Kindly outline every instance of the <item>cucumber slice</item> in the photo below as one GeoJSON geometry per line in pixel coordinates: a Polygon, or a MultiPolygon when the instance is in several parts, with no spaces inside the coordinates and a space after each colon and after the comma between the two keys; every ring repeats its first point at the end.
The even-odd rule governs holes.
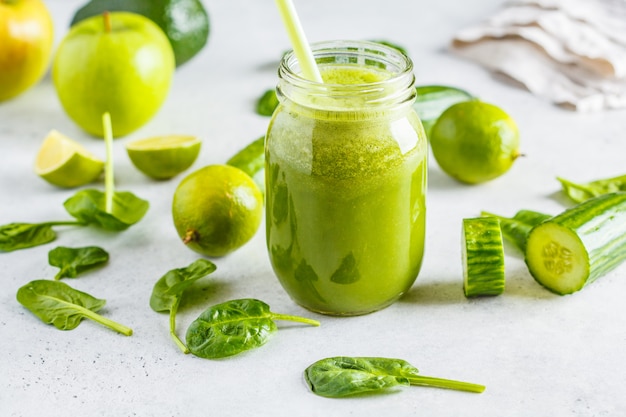
{"type": "Polygon", "coordinates": [[[603,195],[587,200],[535,226],[528,235],[525,257],[525,261],[531,274],[541,285],[560,295],[570,294],[579,290],[613,269],[626,259],[626,192],[618,192],[603,195]]]}
{"type": "Polygon", "coordinates": [[[504,291],[505,281],[504,251],[499,219],[495,217],[482,217],[476,218],[463,219],[462,251],[464,272],[464,291],[466,297],[471,297],[491,295],[499,295],[504,291]]]}

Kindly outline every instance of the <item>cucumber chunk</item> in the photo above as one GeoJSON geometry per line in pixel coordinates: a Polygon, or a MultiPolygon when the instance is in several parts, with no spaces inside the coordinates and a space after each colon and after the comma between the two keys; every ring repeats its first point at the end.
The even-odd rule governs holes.
{"type": "Polygon", "coordinates": [[[489,296],[499,295],[504,291],[505,281],[504,251],[499,219],[495,217],[463,218],[462,251],[464,279],[464,292],[466,297],[489,296]]]}
{"type": "Polygon", "coordinates": [[[526,247],[527,237],[532,227],[552,217],[551,215],[546,214],[530,210],[519,210],[512,218],[508,218],[483,211],[480,215],[485,216],[497,217],[500,221],[500,226],[503,237],[509,241],[523,253],[525,252],[526,247]]]}
{"type": "Polygon", "coordinates": [[[626,191],[603,195],[587,200],[535,226],[529,233],[526,246],[525,261],[532,276],[542,285],[553,292],[561,295],[570,294],[579,290],[616,267],[626,259],[626,191]]]}

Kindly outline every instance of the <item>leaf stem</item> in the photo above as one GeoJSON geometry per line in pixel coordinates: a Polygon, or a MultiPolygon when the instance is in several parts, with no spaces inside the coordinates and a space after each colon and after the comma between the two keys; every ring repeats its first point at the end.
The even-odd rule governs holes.
{"type": "Polygon", "coordinates": [[[175,319],[179,304],[182,297],[178,297],[170,310],[169,324],[170,322],[170,334],[175,343],[184,354],[188,354],[190,352],[187,347],[176,334],[176,328],[175,319]]]}
{"type": "Polygon", "coordinates": [[[111,121],[110,113],[105,112],[102,117],[104,136],[106,151],[105,185],[105,211],[110,214],[112,212],[113,204],[114,184],[113,161],[113,139],[111,121]]]}
{"type": "Polygon", "coordinates": [[[58,281],[62,279],[63,277],[63,273],[65,272],[65,268],[64,270],[63,268],[59,270],[59,272],[55,275],[54,280],[58,281]]]}
{"type": "Polygon", "coordinates": [[[446,379],[417,375],[416,375],[408,378],[411,385],[432,387],[449,389],[477,393],[481,393],[485,390],[485,386],[478,384],[446,379]]]}
{"type": "Polygon", "coordinates": [[[280,320],[296,322],[308,324],[316,327],[320,326],[320,322],[316,320],[297,316],[280,314],[271,312],[271,318],[274,320],[280,320]]]}
{"type": "Polygon", "coordinates": [[[79,221],[51,221],[47,222],[39,223],[39,225],[44,226],[66,226],[64,225],[71,226],[73,225],[78,226],[85,226],[87,223],[79,221]]]}
{"type": "Polygon", "coordinates": [[[129,336],[133,335],[133,330],[130,328],[121,324],[111,320],[92,311],[88,309],[81,306],[76,305],[75,308],[81,311],[84,316],[93,320],[107,327],[124,335],[129,336]]]}

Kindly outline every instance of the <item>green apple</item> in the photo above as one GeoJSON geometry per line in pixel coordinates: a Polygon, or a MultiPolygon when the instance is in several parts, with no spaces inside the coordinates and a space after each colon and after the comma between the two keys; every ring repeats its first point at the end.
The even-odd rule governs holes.
{"type": "Polygon", "coordinates": [[[157,112],[167,97],[175,68],[174,54],[168,39],[160,28],[149,19],[141,15],[127,12],[106,12],[101,15],[86,19],[72,27],[60,44],[53,61],[52,76],[59,100],[69,117],[87,132],[97,136],[103,136],[102,113],[110,112],[114,137],[126,135],[147,123],[157,112]]]}
{"type": "Polygon", "coordinates": [[[159,25],[169,39],[174,51],[177,67],[188,61],[198,53],[206,45],[209,34],[209,16],[201,0],[90,0],[84,6],[77,10],[71,22],[71,26],[91,16],[101,14],[105,11],[126,11],[144,15],[159,25]]]}
{"type": "Polygon", "coordinates": [[[52,52],[53,40],[53,22],[48,10],[42,0],[0,0],[0,102],[17,96],[38,82],[47,70],[52,52]]]}

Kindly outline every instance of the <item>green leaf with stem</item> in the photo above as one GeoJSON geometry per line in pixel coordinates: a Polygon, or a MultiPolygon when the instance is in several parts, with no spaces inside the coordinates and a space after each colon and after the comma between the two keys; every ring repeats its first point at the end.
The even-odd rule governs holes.
{"type": "Polygon", "coordinates": [[[502,235],[523,253],[525,252],[527,239],[530,230],[536,225],[552,217],[551,215],[546,214],[530,210],[519,210],[513,217],[509,218],[501,216],[485,211],[481,212],[481,216],[486,217],[495,217],[499,219],[502,235]]]}
{"type": "Polygon", "coordinates": [[[141,220],[149,208],[149,203],[129,192],[116,192],[114,188],[113,157],[113,142],[110,113],[104,113],[102,118],[107,157],[105,171],[105,192],[93,189],[82,190],[78,192],[64,203],[66,210],[74,217],[87,224],[92,224],[108,230],[117,231],[124,230],[141,220]]]}
{"type": "Polygon", "coordinates": [[[86,293],[79,291],[60,281],[42,280],[35,280],[20,288],[17,293],[17,300],[25,307],[47,324],[51,324],[61,330],[70,330],[76,328],[83,318],[88,318],[124,335],[131,336],[133,330],[96,313],[105,305],[105,300],[96,298],[86,293]]]}
{"type": "Polygon", "coordinates": [[[210,274],[216,270],[216,266],[210,261],[203,259],[199,259],[186,267],[170,270],[155,283],[150,299],[150,305],[153,310],[157,312],[169,311],[170,315],[170,334],[174,341],[183,353],[189,353],[189,350],[179,338],[176,333],[175,317],[184,292],[196,281],[210,274]]]}
{"type": "Polygon", "coordinates": [[[419,375],[418,370],[406,361],[399,359],[372,357],[345,357],[339,356],[320,360],[309,366],[304,373],[305,379],[310,388],[315,394],[326,397],[342,397],[370,392],[379,392],[393,387],[414,385],[450,389],[478,393],[484,392],[484,385],[419,375]]]}
{"type": "Polygon", "coordinates": [[[106,263],[109,259],[109,255],[104,249],[94,246],[74,248],[60,246],[48,252],[48,261],[51,266],[55,266],[61,268],[54,278],[58,280],[62,278],[75,278],[78,274],[106,263]]]}
{"type": "Polygon", "coordinates": [[[269,306],[260,300],[252,299],[238,299],[212,306],[203,312],[189,327],[186,334],[186,342],[190,352],[199,357],[213,359],[228,357],[264,345],[278,328],[273,320],[283,320],[303,323],[319,327],[319,322],[315,320],[301,317],[274,313],[270,311],[269,306]]]}
{"type": "Polygon", "coordinates": [[[563,191],[570,199],[577,203],[580,203],[594,197],[609,193],[621,191],[626,191],[626,175],[622,175],[616,177],[601,179],[585,183],[576,183],[557,176],[557,180],[561,183],[563,191]]]}
{"type": "Polygon", "coordinates": [[[112,209],[107,212],[106,205],[106,194],[96,189],[85,189],[78,192],[64,202],[64,206],[70,215],[87,224],[98,226],[106,230],[117,231],[122,231],[141,220],[149,208],[149,203],[130,192],[117,192],[113,193],[112,209]]]}
{"type": "Polygon", "coordinates": [[[76,221],[52,221],[54,222],[34,223],[12,223],[0,226],[0,251],[6,252],[38,246],[48,243],[56,239],[56,234],[52,226],[75,225],[81,226],[85,223],[76,221]]]}

